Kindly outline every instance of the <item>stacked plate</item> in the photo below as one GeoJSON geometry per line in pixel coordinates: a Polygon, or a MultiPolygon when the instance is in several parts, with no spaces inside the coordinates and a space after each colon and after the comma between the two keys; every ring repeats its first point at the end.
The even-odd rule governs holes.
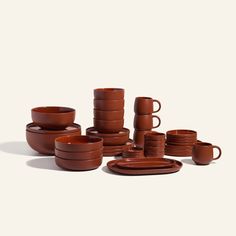
{"type": "Polygon", "coordinates": [[[58,166],[66,170],[90,170],[98,168],[102,164],[103,150],[103,143],[102,139],[97,137],[81,136],[77,136],[69,135],[71,136],[60,137],[55,140],[55,161],[58,166]]]}
{"type": "Polygon", "coordinates": [[[178,161],[164,158],[123,158],[125,159],[109,161],[107,164],[107,166],[111,171],[119,174],[130,175],[140,175],[159,174],[167,174],[176,172],[180,170],[182,166],[182,163],[178,161]]]}
{"type": "Polygon", "coordinates": [[[171,130],[166,133],[166,138],[165,155],[174,156],[192,156],[192,150],[193,146],[197,141],[197,132],[192,130],[186,130],[180,129],[182,130],[171,130]]]}

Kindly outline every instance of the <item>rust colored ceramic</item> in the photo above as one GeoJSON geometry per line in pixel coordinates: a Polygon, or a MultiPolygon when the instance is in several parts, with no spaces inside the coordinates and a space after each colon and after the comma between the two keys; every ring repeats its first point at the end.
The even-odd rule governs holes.
{"type": "Polygon", "coordinates": [[[94,126],[98,132],[105,133],[116,133],[120,132],[123,128],[124,124],[124,120],[116,120],[110,121],[102,120],[98,120],[94,119],[94,126]]]}
{"type": "Polygon", "coordinates": [[[151,131],[149,130],[147,131],[143,131],[135,130],[133,135],[133,139],[136,145],[136,146],[143,147],[144,145],[144,135],[149,132],[151,131]]]}
{"type": "Polygon", "coordinates": [[[167,138],[167,142],[176,143],[195,143],[197,140],[197,132],[192,130],[185,130],[181,129],[179,130],[173,130],[167,131],[167,135],[166,133],[167,138]]]}
{"type": "Polygon", "coordinates": [[[196,143],[198,143],[202,141],[198,140],[195,142],[172,142],[166,141],[166,144],[170,145],[179,146],[192,146],[196,143]]]}
{"type": "Polygon", "coordinates": [[[76,124],[67,127],[66,129],[62,130],[45,130],[41,128],[33,123],[31,123],[26,126],[26,138],[28,143],[31,148],[40,153],[46,155],[54,155],[55,143],[55,139],[62,136],[66,136],[71,134],[76,135],[80,135],[81,133],[81,129],[80,125],[76,124]]]}
{"type": "Polygon", "coordinates": [[[124,145],[120,145],[108,146],[104,146],[103,149],[104,151],[115,150],[120,150],[121,148],[121,150],[126,147],[132,147],[133,145],[133,140],[129,139],[124,145]]]}
{"type": "Polygon", "coordinates": [[[220,158],[222,153],[221,148],[217,146],[210,144],[212,143],[200,142],[202,143],[198,143],[193,146],[192,154],[192,158],[195,163],[199,165],[208,165],[212,160],[216,160],[220,158]],[[218,149],[219,153],[217,157],[214,158],[214,151],[213,153],[214,148],[217,149],[218,149]]]}
{"type": "Polygon", "coordinates": [[[152,128],[156,128],[160,126],[161,122],[160,118],[158,116],[154,115],[135,115],[134,120],[134,128],[138,130],[144,131],[145,130],[151,130],[152,128]],[[153,120],[154,118],[158,120],[158,124],[156,125],[153,124],[153,120]]]}
{"type": "Polygon", "coordinates": [[[132,169],[145,169],[162,168],[168,168],[173,166],[174,164],[175,166],[175,162],[176,161],[162,158],[128,158],[126,159],[122,159],[118,161],[117,162],[116,164],[118,167],[132,169]]]}
{"type": "Polygon", "coordinates": [[[97,159],[102,157],[103,155],[103,149],[99,149],[94,151],[86,152],[66,152],[55,149],[55,156],[56,156],[60,158],[72,160],[82,160],[97,159]]]}
{"type": "Polygon", "coordinates": [[[170,145],[166,145],[165,150],[165,155],[172,156],[181,156],[183,157],[188,156],[192,156],[192,149],[190,148],[180,149],[176,149],[179,147],[175,146],[173,147],[170,145]]]}
{"type": "Polygon", "coordinates": [[[137,147],[133,147],[128,150],[123,152],[122,155],[123,158],[142,158],[144,157],[144,153],[143,148],[137,147]]]}
{"type": "Polygon", "coordinates": [[[55,148],[62,151],[71,152],[87,152],[97,150],[102,148],[103,146],[103,141],[101,138],[89,136],[83,136],[67,135],[69,136],[60,137],[55,140],[55,148]]]}
{"type": "Polygon", "coordinates": [[[109,100],[115,100],[124,99],[124,89],[120,88],[99,88],[94,90],[94,97],[95,99],[104,100],[108,99],[109,100]]]}
{"type": "Polygon", "coordinates": [[[55,161],[58,166],[63,169],[68,170],[78,171],[91,170],[98,168],[102,163],[102,158],[95,159],[89,160],[82,160],[84,161],[76,160],[70,160],[64,159],[57,157],[55,157],[55,161]]]}
{"type": "Polygon", "coordinates": [[[68,126],[72,125],[75,119],[75,109],[66,107],[47,106],[45,107],[37,107],[32,109],[31,112],[32,119],[35,124],[45,129],[50,129],[61,130],[68,126]]]}
{"type": "Polygon", "coordinates": [[[182,163],[178,161],[175,160],[175,164],[174,164],[170,167],[162,168],[138,169],[134,169],[122,168],[116,165],[119,160],[112,160],[114,161],[110,161],[107,163],[107,167],[112,171],[119,174],[128,175],[142,175],[161,174],[168,174],[176,172],[180,170],[182,166],[182,163]]]}
{"type": "Polygon", "coordinates": [[[100,133],[93,127],[86,129],[86,135],[98,137],[103,138],[103,145],[106,146],[124,145],[129,139],[129,133],[130,133],[129,129],[123,128],[122,129],[122,130],[116,133],[110,133],[112,134],[104,133],[100,133]]]}
{"type": "Polygon", "coordinates": [[[122,155],[123,152],[128,150],[133,147],[133,142],[134,141],[130,140],[124,145],[119,147],[115,146],[112,146],[112,149],[111,146],[104,146],[103,149],[103,156],[115,156],[122,155]]]}
{"type": "Polygon", "coordinates": [[[151,97],[136,97],[134,107],[134,112],[137,114],[142,115],[146,115],[158,112],[161,108],[161,104],[158,100],[150,98],[151,97]],[[154,110],[154,103],[157,103],[158,105],[158,109],[156,110],[154,110]]]}
{"type": "Polygon", "coordinates": [[[94,99],[94,108],[98,110],[107,111],[119,111],[124,110],[124,99],[116,100],[102,100],[94,99]]]}
{"type": "Polygon", "coordinates": [[[114,120],[123,120],[124,118],[124,108],[123,110],[115,111],[105,111],[94,109],[94,119],[99,120],[113,121],[114,120]]]}
{"type": "Polygon", "coordinates": [[[160,141],[159,142],[165,143],[165,134],[163,133],[158,132],[154,131],[152,131],[145,134],[145,140],[147,141],[156,142],[160,141]]]}

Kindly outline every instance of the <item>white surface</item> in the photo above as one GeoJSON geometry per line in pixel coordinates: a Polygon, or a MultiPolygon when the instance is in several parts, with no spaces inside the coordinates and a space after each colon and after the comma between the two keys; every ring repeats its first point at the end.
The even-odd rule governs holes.
{"type": "Polygon", "coordinates": [[[235,1],[133,1],[48,1],[0,1],[0,75],[1,83],[0,184],[1,188],[0,201],[0,235],[161,235],[235,235],[235,194],[236,161],[234,145],[235,135],[235,94],[236,36],[235,32],[236,12],[235,1]],[[223,153],[222,158],[209,166],[201,167],[190,164],[188,159],[179,173],[161,176],[144,176],[130,177],[107,174],[104,167],[110,158],[105,158],[101,167],[94,171],[78,173],[61,171],[56,167],[52,158],[35,155],[27,146],[25,139],[25,125],[31,121],[30,108],[41,105],[67,105],[77,109],[76,121],[82,125],[83,130],[92,125],[92,108],[93,89],[97,87],[124,87],[126,91],[126,126],[132,129],[134,97],[144,95],[159,99],[162,103],[162,109],[159,114],[162,120],[160,131],[178,128],[194,129],[198,131],[199,139],[211,142],[222,147],[223,153]]]}

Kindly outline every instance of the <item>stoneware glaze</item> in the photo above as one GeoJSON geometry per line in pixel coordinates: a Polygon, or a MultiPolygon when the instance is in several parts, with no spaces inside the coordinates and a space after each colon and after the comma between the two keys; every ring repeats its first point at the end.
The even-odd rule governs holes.
{"type": "Polygon", "coordinates": [[[136,97],[134,107],[134,112],[137,114],[142,115],[146,115],[158,112],[161,108],[161,104],[158,100],[150,98],[151,97],[136,97]],[[158,105],[158,109],[154,110],[154,103],[157,103],[158,105]]]}
{"type": "Polygon", "coordinates": [[[138,130],[143,130],[143,131],[147,130],[151,130],[152,128],[156,128],[160,126],[161,122],[160,118],[158,116],[154,115],[135,115],[134,120],[134,128],[138,130]],[[157,119],[158,123],[156,125],[152,124],[154,123],[153,120],[156,119],[157,119]]]}
{"type": "Polygon", "coordinates": [[[109,121],[118,120],[123,120],[124,118],[124,108],[123,110],[115,111],[105,111],[94,109],[94,119],[101,120],[109,121]]]}
{"type": "Polygon", "coordinates": [[[143,158],[144,156],[144,152],[143,148],[137,147],[133,147],[128,150],[123,152],[122,155],[123,158],[143,158]]]}
{"type": "Polygon", "coordinates": [[[133,135],[133,139],[135,143],[135,145],[140,147],[144,147],[144,135],[149,132],[151,131],[149,130],[145,131],[135,130],[133,135]]]}
{"type": "Polygon", "coordinates": [[[200,142],[202,143],[198,143],[193,146],[192,157],[193,160],[196,164],[201,165],[208,165],[212,160],[216,160],[220,158],[222,153],[221,148],[217,146],[210,144],[212,143],[200,142]],[[214,158],[214,153],[213,151],[214,149],[218,149],[219,153],[218,156],[214,158]]]}
{"type": "Polygon", "coordinates": [[[68,126],[72,125],[75,119],[75,109],[66,107],[47,106],[45,107],[37,107],[32,109],[31,112],[32,119],[35,124],[45,129],[50,129],[61,130],[68,126]]]}
{"type": "Polygon", "coordinates": [[[104,120],[100,120],[94,119],[94,126],[97,131],[98,129],[98,132],[105,133],[117,133],[121,131],[124,125],[124,120],[109,120],[111,121],[104,120]]]}
{"type": "Polygon", "coordinates": [[[94,109],[105,111],[123,111],[124,109],[124,99],[116,100],[102,100],[94,99],[94,109]]]}
{"type": "Polygon", "coordinates": [[[98,89],[94,89],[94,97],[95,99],[104,100],[108,99],[109,100],[116,100],[123,99],[124,97],[124,89],[120,88],[96,88],[98,89]]]}

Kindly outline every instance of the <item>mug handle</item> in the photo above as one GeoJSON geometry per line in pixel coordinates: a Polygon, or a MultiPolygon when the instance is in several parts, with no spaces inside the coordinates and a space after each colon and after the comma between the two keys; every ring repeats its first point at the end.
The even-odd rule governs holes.
{"type": "Polygon", "coordinates": [[[218,146],[213,145],[213,149],[214,148],[218,149],[219,153],[217,157],[213,158],[213,160],[216,160],[220,158],[222,153],[222,151],[220,147],[218,146]]]}
{"type": "Polygon", "coordinates": [[[154,115],[153,114],[152,118],[157,118],[158,122],[159,121],[158,125],[152,127],[154,128],[158,128],[161,124],[161,120],[158,116],[154,115]]]}
{"type": "Polygon", "coordinates": [[[152,112],[154,113],[158,113],[156,112],[160,111],[161,107],[161,104],[158,100],[154,99],[153,102],[154,104],[156,102],[159,106],[160,107],[156,110],[152,112]]]}

